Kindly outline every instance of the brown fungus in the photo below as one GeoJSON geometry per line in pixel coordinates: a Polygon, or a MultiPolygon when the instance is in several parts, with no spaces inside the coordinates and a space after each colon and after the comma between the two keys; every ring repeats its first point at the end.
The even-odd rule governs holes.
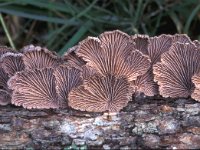
{"type": "Polygon", "coordinates": [[[144,74],[147,70],[149,68],[150,64],[148,57],[143,55],[143,54],[134,48],[134,43],[130,41],[130,36],[120,31],[116,30],[115,31],[107,32],[102,33],[98,38],[93,37],[89,37],[81,42],[80,42],[76,52],[78,56],[83,58],[87,63],[86,65],[87,65],[94,69],[103,76],[110,75],[108,74],[115,75],[116,77],[120,77],[124,76],[127,77],[129,81],[134,80],[140,75],[144,74]]]}
{"type": "Polygon", "coordinates": [[[61,59],[53,52],[52,52],[45,48],[42,48],[38,46],[35,47],[31,45],[26,47],[22,50],[24,54],[23,59],[25,65],[25,69],[31,69],[29,70],[36,69],[40,69],[50,67],[55,67],[62,63],[61,59]]]}
{"type": "Polygon", "coordinates": [[[132,81],[131,82],[131,87],[132,87],[135,94],[143,93],[147,96],[153,96],[158,94],[159,93],[158,88],[158,86],[156,82],[154,82],[154,75],[152,69],[152,68],[150,69],[144,74],[138,77],[137,78],[136,80],[132,81]]]}
{"type": "Polygon", "coordinates": [[[13,77],[12,76],[8,82],[8,84],[9,88],[13,90],[12,99],[11,98],[11,103],[17,106],[23,106],[23,107],[28,109],[35,108],[39,109],[50,108],[59,108],[57,95],[56,91],[55,78],[53,74],[53,69],[49,68],[45,68],[45,69],[26,70],[21,72],[16,73],[13,77]]]}
{"type": "Polygon", "coordinates": [[[7,82],[9,78],[7,73],[5,72],[3,68],[1,68],[1,62],[0,65],[0,89],[8,89],[7,86],[7,82]]]}
{"type": "Polygon", "coordinates": [[[54,70],[54,74],[56,81],[56,90],[58,95],[59,105],[61,107],[67,107],[68,103],[68,95],[70,91],[74,88],[75,88],[81,84],[82,84],[81,72],[80,70],[75,68],[71,68],[67,66],[63,65],[62,65],[58,67],[54,70]]]}
{"type": "Polygon", "coordinates": [[[196,40],[194,40],[193,43],[194,43],[196,47],[200,49],[200,41],[196,40]]]}
{"type": "Polygon", "coordinates": [[[149,39],[148,50],[148,56],[149,56],[151,60],[151,64],[153,65],[159,61],[160,61],[161,57],[162,54],[168,51],[169,51],[169,50],[172,45],[172,41],[173,43],[172,37],[169,35],[167,35],[163,34],[163,35],[152,37],[149,39]]]}
{"type": "Polygon", "coordinates": [[[4,54],[3,54],[1,58],[1,61],[2,67],[4,70],[9,76],[10,77],[11,77],[17,72],[24,70],[25,68],[22,58],[23,56],[24,55],[20,53],[16,54],[18,53],[12,53],[8,52],[4,54]]]}
{"type": "Polygon", "coordinates": [[[5,46],[1,46],[0,44],[0,57],[4,54],[8,52],[10,52],[15,53],[15,52],[12,48],[5,46]]]}
{"type": "Polygon", "coordinates": [[[110,75],[108,75],[104,77],[100,76],[94,76],[85,82],[80,86],[79,87],[72,90],[69,95],[69,104],[72,108],[77,109],[82,111],[97,112],[103,112],[107,111],[112,112],[117,112],[127,105],[128,101],[131,99],[131,95],[129,89],[129,84],[126,78],[121,77],[119,78],[115,78],[117,77],[110,75]]]}
{"type": "Polygon", "coordinates": [[[158,86],[154,81],[153,69],[152,68],[155,63],[159,61],[161,56],[164,52],[168,51],[172,44],[172,37],[168,35],[164,35],[164,34],[157,37],[150,37],[143,35],[135,35],[131,37],[134,42],[135,42],[136,48],[142,52],[150,57],[151,61],[151,65],[150,67],[146,73],[138,77],[137,76],[137,80],[131,82],[131,84],[133,88],[136,93],[140,93],[141,92],[148,96],[153,96],[158,94],[158,86]]]}
{"type": "Polygon", "coordinates": [[[68,51],[64,54],[63,58],[64,56],[64,61],[68,62],[66,64],[69,66],[79,68],[79,69],[87,63],[81,58],[77,56],[76,51],[78,47],[79,46],[75,46],[71,48],[67,50],[68,51]]]}
{"type": "Polygon", "coordinates": [[[194,91],[191,96],[192,98],[200,102],[200,73],[196,74],[192,77],[192,82],[194,83],[195,87],[194,91]]]}
{"type": "Polygon", "coordinates": [[[98,70],[96,70],[91,67],[87,65],[85,65],[81,67],[81,76],[83,80],[86,80],[93,76],[97,75],[101,75],[96,71],[98,70]]]}
{"type": "Polygon", "coordinates": [[[4,105],[2,106],[9,104],[11,101],[11,97],[10,93],[5,90],[1,89],[0,90],[0,105],[4,105]]]}
{"type": "Polygon", "coordinates": [[[173,36],[172,34],[173,43],[177,42],[182,43],[191,43],[192,42],[190,38],[185,34],[174,34],[173,36]]]}
{"type": "Polygon", "coordinates": [[[131,40],[136,44],[134,45],[135,49],[136,49],[142,52],[143,54],[148,55],[149,55],[148,51],[148,47],[149,37],[148,35],[134,34],[136,35],[131,36],[131,40]]]}
{"type": "Polygon", "coordinates": [[[173,44],[169,51],[163,54],[161,58],[161,62],[158,62],[154,67],[155,81],[157,81],[159,85],[160,94],[164,97],[170,97],[174,98],[181,97],[187,97],[191,95],[194,89],[194,84],[193,84],[191,79],[193,75],[199,72],[200,68],[200,51],[198,50],[197,49],[195,45],[191,43],[178,43],[178,42],[173,44]]]}

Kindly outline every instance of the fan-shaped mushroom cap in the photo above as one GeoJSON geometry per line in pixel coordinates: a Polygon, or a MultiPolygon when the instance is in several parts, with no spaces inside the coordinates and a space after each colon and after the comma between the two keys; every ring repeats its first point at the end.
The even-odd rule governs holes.
{"type": "Polygon", "coordinates": [[[146,54],[150,57],[151,61],[151,66],[148,71],[144,74],[138,77],[137,80],[131,82],[131,86],[133,87],[136,92],[141,92],[148,96],[153,96],[157,94],[158,94],[158,86],[154,81],[153,71],[152,67],[156,62],[160,61],[161,54],[162,54],[167,51],[168,51],[172,44],[172,37],[164,34],[159,36],[154,37],[150,37],[143,35],[135,35],[131,37],[134,42],[135,42],[137,46],[135,47],[138,49],[145,54],[146,54]]]}
{"type": "Polygon", "coordinates": [[[9,78],[7,73],[5,72],[1,66],[1,62],[0,65],[0,89],[7,89],[7,82],[9,78]]]}
{"type": "Polygon", "coordinates": [[[165,52],[169,51],[169,49],[172,45],[172,37],[170,35],[166,35],[164,34],[162,35],[149,38],[148,50],[148,54],[151,60],[151,64],[153,65],[159,61],[160,61],[161,55],[165,52]]]}
{"type": "Polygon", "coordinates": [[[185,34],[176,34],[172,36],[173,42],[173,43],[177,42],[184,43],[192,43],[191,39],[185,34]]]}
{"type": "Polygon", "coordinates": [[[196,40],[194,40],[193,43],[194,43],[196,47],[200,49],[200,41],[196,40]]]}
{"type": "Polygon", "coordinates": [[[10,52],[15,53],[15,52],[12,48],[5,46],[1,46],[0,44],[0,57],[4,54],[8,52],[10,52]]]}
{"type": "Polygon", "coordinates": [[[40,69],[50,67],[54,67],[58,66],[61,62],[61,61],[55,53],[48,50],[49,49],[39,47],[35,47],[31,45],[30,48],[28,46],[23,49],[24,54],[23,59],[25,65],[25,69],[31,69],[29,70],[36,69],[40,69]]]}
{"type": "Polygon", "coordinates": [[[121,78],[117,78],[114,76],[109,75],[105,77],[97,76],[93,76],[82,85],[72,90],[69,95],[69,104],[72,108],[77,109],[82,111],[99,112],[109,111],[110,112],[117,112],[121,109],[126,106],[128,102],[131,98],[131,95],[129,91],[129,85],[127,79],[122,77],[121,78]]]}
{"type": "Polygon", "coordinates": [[[35,46],[31,44],[32,45],[27,45],[23,47],[20,51],[21,53],[25,53],[29,51],[39,51],[43,48],[39,46],[35,46]]]}
{"type": "Polygon", "coordinates": [[[0,105],[4,105],[2,106],[9,104],[11,101],[11,97],[9,93],[5,90],[0,89],[0,105]]]}
{"type": "Polygon", "coordinates": [[[199,74],[195,74],[192,78],[192,82],[194,83],[195,87],[194,91],[191,96],[192,98],[200,102],[200,74],[198,73],[199,74]]]}
{"type": "Polygon", "coordinates": [[[1,58],[1,61],[2,67],[4,70],[9,76],[10,77],[12,76],[17,72],[24,70],[25,67],[22,59],[23,55],[24,54],[17,53],[19,54],[13,53],[8,52],[4,54],[3,54],[1,58]]]}
{"type": "Polygon", "coordinates": [[[96,71],[98,70],[96,70],[91,67],[87,65],[85,65],[81,67],[81,75],[83,80],[86,80],[93,76],[97,75],[101,75],[96,71]]]}
{"type": "Polygon", "coordinates": [[[149,37],[148,35],[134,34],[136,35],[131,36],[131,40],[135,43],[135,47],[134,45],[135,49],[136,49],[142,52],[143,54],[148,55],[149,55],[148,51],[148,47],[149,37]]]}
{"type": "Polygon", "coordinates": [[[159,93],[158,88],[158,86],[156,82],[154,82],[154,77],[153,72],[150,68],[146,73],[138,77],[137,80],[135,80],[131,82],[131,86],[135,92],[136,93],[143,93],[147,96],[153,96],[158,94],[159,93]]]}
{"type": "Polygon", "coordinates": [[[126,76],[130,81],[136,79],[136,77],[146,72],[150,65],[150,63],[148,57],[143,55],[143,54],[134,48],[134,43],[130,41],[130,37],[126,34],[117,30],[115,31],[109,32],[105,32],[98,37],[100,38],[89,37],[85,40],[79,43],[79,46],[77,50],[77,55],[83,58],[87,63],[87,65],[93,68],[98,71],[101,75],[105,76],[109,74],[114,75],[118,77],[122,76],[126,76]]]}
{"type": "Polygon", "coordinates": [[[79,68],[79,69],[84,65],[87,63],[81,58],[76,55],[75,51],[77,50],[78,46],[75,46],[67,50],[67,52],[63,55],[65,56],[63,56],[65,61],[67,61],[68,65],[68,66],[75,67],[79,68]]]}
{"type": "Polygon", "coordinates": [[[46,108],[59,108],[58,104],[55,81],[55,78],[53,74],[53,69],[49,68],[44,68],[46,69],[37,70],[39,69],[33,70],[27,70],[20,72],[16,73],[13,77],[12,76],[8,82],[8,84],[9,88],[13,90],[12,98],[11,100],[12,104],[14,104],[18,106],[23,106],[23,107],[28,109],[35,108],[41,109],[46,108]]]}
{"type": "Polygon", "coordinates": [[[157,63],[154,67],[155,81],[157,81],[159,85],[160,94],[164,97],[170,97],[174,98],[179,97],[187,97],[191,95],[194,89],[194,84],[193,84],[191,79],[194,74],[199,72],[200,68],[200,51],[196,49],[195,45],[191,43],[184,43],[186,44],[180,43],[174,43],[168,52],[164,53],[161,58],[161,62],[157,63]]]}
{"type": "Polygon", "coordinates": [[[70,68],[64,65],[60,65],[62,66],[57,67],[54,72],[54,75],[56,79],[56,90],[58,94],[59,103],[60,107],[67,107],[68,99],[68,95],[71,90],[76,87],[82,84],[81,71],[78,69],[74,68],[70,68]]]}

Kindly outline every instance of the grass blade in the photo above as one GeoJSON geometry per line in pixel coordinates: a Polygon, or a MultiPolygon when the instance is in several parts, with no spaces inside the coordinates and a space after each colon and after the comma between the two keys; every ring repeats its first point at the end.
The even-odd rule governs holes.
{"type": "Polygon", "coordinates": [[[67,43],[65,46],[64,44],[64,46],[59,52],[60,55],[64,54],[64,51],[65,53],[67,49],[71,47],[78,42],[81,38],[89,29],[92,25],[92,22],[90,21],[88,21],[83,25],[81,27],[74,35],[67,43]]]}
{"type": "Polygon", "coordinates": [[[0,12],[0,21],[5,32],[7,37],[10,44],[13,49],[17,49],[16,48],[13,42],[8,30],[5,24],[2,14],[0,12]]]}
{"type": "Polygon", "coordinates": [[[186,24],[184,28],[184,33],[188,34],[189,32],[189,28],[193,19],[198,12],[199,12],[200,8],[200,4],[196,6],[196,7],[192,12],[187,20],[186,24]]]}

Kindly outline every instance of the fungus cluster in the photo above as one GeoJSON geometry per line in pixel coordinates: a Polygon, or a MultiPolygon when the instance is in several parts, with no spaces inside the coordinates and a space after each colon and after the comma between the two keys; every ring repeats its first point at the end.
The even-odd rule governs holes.
{"type": "Polygon", "coordinates": [[[96,37],[89,37],[79,43],[75,46],[71,48],[61,57],[45,48],[31,45],[23,47],[18,53],[7,47],[0,46],[0,105],[6,105],[11,103],[17,106],[22,106],[28,109],[35,108],[39,109],[58,108],[67,108],[71,107],[78,110],[96,112],[117,112],[127,105],[132,98],[132,94],[139,93],[143,93],[148,96],[152,96],[160,94],[164,97],[187,97],[192,96],[195,100],[200,101],[200,43],[196,40],[192,42],[188,36],[183,34],[167,35],[162,35],[154,37],[150,37],[146,35],[129,35],[118,30],[105,32],[96,37]]]}

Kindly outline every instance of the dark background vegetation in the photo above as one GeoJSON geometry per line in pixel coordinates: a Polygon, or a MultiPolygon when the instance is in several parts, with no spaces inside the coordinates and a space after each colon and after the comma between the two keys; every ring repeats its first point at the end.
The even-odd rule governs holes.
{"type": "Polygon", "coordinates": [[[143,34],[147,34],[151,36],[158,35],[164,33],[170,34],[181,33],[186,33],[193,39],[200,39],[200,0],[0,0],[0,11],[1,15],[0,28],[0,44],[14,47],[18,49],[27,44],[36,44],[41,46],[45,46],[51,50],[57,51],[61,54],[87,36],[96,36],[105,31],[110,30],[118,29],[130,34],[134,34],[138,33],[143,34]]]}

